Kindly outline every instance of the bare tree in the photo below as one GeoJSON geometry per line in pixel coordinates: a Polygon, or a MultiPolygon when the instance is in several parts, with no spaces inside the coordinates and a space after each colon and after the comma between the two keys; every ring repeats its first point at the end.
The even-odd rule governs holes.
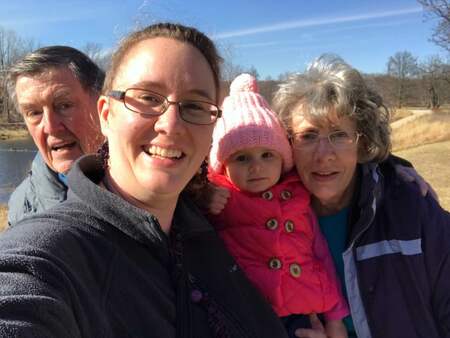
{"type": "Polygon", "coordinates": [[[435,17],[439,20],[437,25],[434,29],[433,34],[431,40],[439,46],[450,52],[450,0],[417,0],[423,7],[423,8],[431,17],[435,17]]]}
{"type": "Polygon", "coordinates": [[[392,76],[396,79],[397,85],[397,106],[402,107],[404,103],[406,91],[406,85],[408,82],[407,80],[414,77],[418,76],[419,69],[417,63],[417,59],[410,52],[406,51],[401,51],[403,52],[398,52],[393,56],[390,57],[387,64],[388,74],[392,76]]]}
{"type": "Polygon", "coordinates": [[[111,57],[111,53],[107,51],[102,48],[101,44],[93,42],[87,42],[82,48],[81,50],[92,60],[101,68],[106,71],[106,70],[109,66],[111,57]]]}
{"type": "Polygon", "coordinates": [[[1,114],[6,115],[6,120],[9,121],[13,120],[13,116],[21,116],[16,114],[15,109],[10,102],[6,88],[6,74],[10,66],[25,54],[33,50],[35,44],[33,40],[25,40],[21,38],[13,31],[3,29],[5,28],[0,27],[0,102],[1,114]]]}

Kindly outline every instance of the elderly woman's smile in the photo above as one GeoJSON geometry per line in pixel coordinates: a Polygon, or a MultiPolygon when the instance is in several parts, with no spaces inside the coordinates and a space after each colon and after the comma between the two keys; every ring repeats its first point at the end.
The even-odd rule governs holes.
{"type": "Polygon", "coordinates": [[[350,202],[353,191],[353,185],[358,157],[358,148],[356,142],[344,148],[331,144],[329,135],[339,132],[346,133],[343,135],[354,135],[356,131],[355,123],[347,117],[343,117],[335,121],[332,125],[328,123],[314,123],[304,118],[300,114],[294,120],[293,124],[294,128],[293,132],[297,135],[308,135],[308,142],[304,141],[298,137],[293,139],[294,157],[298,173],[307,189],[312,193],[314,203],[328,210],[327,213],[338,210],[350,202]]]}

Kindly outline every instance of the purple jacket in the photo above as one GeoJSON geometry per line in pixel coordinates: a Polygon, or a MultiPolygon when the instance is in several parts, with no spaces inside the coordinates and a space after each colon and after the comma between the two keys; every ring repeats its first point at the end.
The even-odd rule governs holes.
{"type": "Polygon", "coordinates": [[[402,181],[397,176],[394,170],[386,170],[381,174],[376,164],[365,164],[360,167],[359,185],[360,189],[356,196],[350,215],[350,234],[346,250],[343,254],[345,270],[345,282],[353,320],[358,337],[362,338],[377,337],[391,338],[450,337],[450,214],[441,208],[431,196],[422,197],[415,184],[402,181]]]}

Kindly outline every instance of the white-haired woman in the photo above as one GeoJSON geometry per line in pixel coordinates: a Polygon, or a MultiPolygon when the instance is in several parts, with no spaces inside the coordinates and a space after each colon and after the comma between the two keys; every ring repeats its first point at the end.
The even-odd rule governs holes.
{"type": "Polygon", "coordinates": [[[291,137],[296,167],[304,185],[311,192],[313,207],[319,217],[321,228],[327,240],[350,305],[351,315],[346,322],[350,335],[367,338],[374,337],[394,338],[403,337],[445,337],[450,335],[450,289],[447,284],[450,279],[450,214],[442,209],[434,198],[429,195],[423,198],[416,184],[400,179],[388,160],[381,164],[388,156],[391,144],[390,139],[389,116],[380,96],[368,87],[360,73],[337,56],[325,55],[315,60],[303,74],[291,77],[280,88],[274,97],[274,108],[280,115],[291,137]]]}

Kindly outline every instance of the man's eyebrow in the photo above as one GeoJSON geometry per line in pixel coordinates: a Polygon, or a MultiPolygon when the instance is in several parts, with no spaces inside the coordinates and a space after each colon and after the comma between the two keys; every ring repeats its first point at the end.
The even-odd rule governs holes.
{"type": "Polygon", "coordinates": [[[19,108],[22,110],[26,110],[33,109],[35,106],[35,104],[26,102],[24,103],[19,103],[19,108]]]}
{"type": "Polygon", "coordinates": [[[72,91],[71,92],[70,88],[61,88],[57,90],[53,93],[53,97],[56,98],[58,98],[68,96],[70,95],[72,91]]]}

